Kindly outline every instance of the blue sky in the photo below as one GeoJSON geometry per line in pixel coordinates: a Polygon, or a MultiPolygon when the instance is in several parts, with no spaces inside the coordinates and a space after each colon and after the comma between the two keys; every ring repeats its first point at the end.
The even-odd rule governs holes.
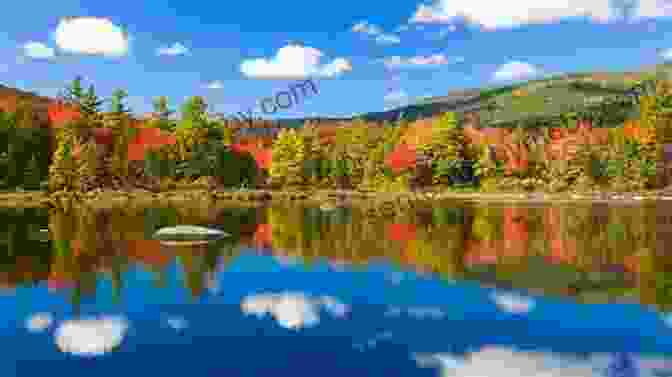
{"type": "Polygon", "coordinates": [[[4,6],[0,42],[0,83],[52,96],[78,73],[107,97],[117,86],[128,90],[130,107],[137,113],[151,111],[151,98],[166,94],[175,108],[188,96],[203,95],[214,112],[233,113],[253,108],[255,117],[263,115],[255,104],[309,75],[314,78],[320,93],[274,115],[278,117],[348,115],[379,110],[430,95],[443,96],[451,89],[494,85],[545,74],[590,70],[613,71],[635,69],[660,61],[672,46],[666,35],[672,31],[672,3],[659,0],[632,2],[629,16],[623,16],[614,0],[555,0],[537,1],[439,0],[433,3],[405,0],[390,2],[340,1],[333,6],[300,0],[288,2],[250,2],[177,0],[113,1],[62,0],[50,2],[11,1],[4,6]]]}

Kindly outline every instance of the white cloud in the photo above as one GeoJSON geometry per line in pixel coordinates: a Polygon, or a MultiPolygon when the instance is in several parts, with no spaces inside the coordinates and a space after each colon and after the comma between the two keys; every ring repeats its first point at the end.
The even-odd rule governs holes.
{"type": "Polygon", "coordinates": [[[445,317],[448,314],[439,307],[431,307],[413,306],[405,308],[392,306],[388,307],[384,315],[388,317],[397,317],[404,314],[415,319],[420,319],[420,320],[429,318],[437,320],[445,317]]]}
{"type": "MultiPolygon", "coordinates": [[[[501,347],[484,347],[476,352],[472,352],[465,357],[454,355],[449,353],[417,354],[412,355],[418,366],[422,368],[440,368],[442,376],[467,377],[477,376],[482,377],[590,377],[611,375],[609,368],[623,363],[624,354],[614,353],[597,353],[584,357],[576,355],[545,352],[524,352],[501,347]]],[[[632,363],[633,369],[623,371],[622,375],[636,375],[642,377],[651,377],[667,375],[672,371],[670,359],[633,354],[625,354],[632,363]]]]}
{"type": "Polygon", "coordinates": [[[375,41],[381,44],[397,44],[401,42],[400,38],[397,36],[393,34],[381,34],[376,37],[375,41]]]}
{"type": "Polygon", "coordinates": [[[219,89],[223,89],[224,86],[222,81],[216,80],[206,84],[206,88],[209,89],[217,90],[219,89]]]}
{"type": "Polygon", "coordinates": [[[113,56],[117,57],[126,55],[128,53],[129,41],[128,37],[124,31],[107,19],[90,17],[80,17],[78,18],[65,18],[60,21],[54,34],[54,37],[57,45],[61,50],[77,54],[113,56]]]}
{"type": "Polygon", "coordinates": [[[523,313],[527,313],[534,308],[535,304],[534,300],[529,298],[516,295],[512,294],[501,294],[493,293],[491,298],[495,303],[499,309],[511,313],[518,314],[523,313]]]}
{"type": "Polygon", "coordinates": [[[188,321],[184,318],[180,317],[171,317],[166,320],[166,322],[169,326],[175,330],[180,331],[186,329],[189,325],[188,321]]]}
{"type": "Polygon", "coordinates": [[[420,368],[425,368],[440,367],[443,369],[453,370],[459,365],[463,364],[465,360],[461,358],[455,357],[451,355],[446,353],[426,354],[422,354],[414,353],[412,356],[416,363],[420,368]]]}
{"type": "Polygon", "coordinates": [[[261,317],[269,313],[273,316],[280,326],[290,329],[297,329],[316,326],[320,320],[320,309],[323,309],[335,317],[342,317],[350,311],[349,306],[345,305],[334,298],[325,296],[317,298],[313,298],[301,293],[294,293],[286,292],[277,294],[261,294],[246,297],[241,304],[241,310],[246,314],[261,317]]]}
{"type": "Polygon", "coordinates": [[[466,358],[453,357],[449,354],[443,354],[415,355],[416,361],[420,367],[441,367],[442,375],[460,377],[474,376],[485,377],[592,377],[600,374],[591,363],[569,358],[562,358],[549,353],[533,352],[520,352],[498,347],[486,347],[477,352],[472,353],[466,358]]]}
{"type": "Polygon", "coordinates": [[[118,317],[104,317],[96,319],[91,319],[73,320],[64,322],[57,328],[55,333],[56,343],[58,347],[62,352],[69,353],[81,356],[98,356],[109,352],[120,345],[128,329],[128,323],[124,318],[118,317]]]}
{"type": "MultiPolygon", "coordinates": [[[[364,34],[376,37],[375,41],[380,44],[397,44],[401,42],[400,38],[396,35],[383,32],[382,28],[376,25],[368,23],[367,21],[362,21],[352,26],[351,30],[352,32],[364,34]]],[[[398,26],[397,31],[406,30],[398,26]]],[[[406,25],[406,29],[408,28],[406,25]]]]}
{"type": "Polygon", "coordinates": [[[161,47],[156,50],[157,55],[162,55],[175,56],[188,54],[189,52],[188,48],[182,44],[178,42],[175,42],[174,44],[168,47],[161,47]]]}
{"type": "Polygon", "coordinates": [[[400,56],[393,56],[383,59],[383,62],[387,68],[394,69],[399,68],[422,67],[426,67],[444,65],[452,63],[460,63],[464,61],[464,58],[460,57],[449,59],[443,54],[435,54],[427,56],[417,56],[405,58],[400,56]]]}
{"type": "Polygon", "coordinates": [[[349,61],[343,58],[336,58],[330,63],[322,67],[322,76],[330,77],[334,77],[339,75],[343,72],[352,70],[352,67],[349,61]]]}
{"type": "Polygon", "coordinates": [[[49,47],[43,43],[30,41],[23,45],[24,55],[31,58],[36,59],[49,59],[55,57],[55,52],[53,48],[49,47]]]}
{"type": "Polygon", "coordinates": [[[307,47],[296,45],[288,45],[279,49],[276,56],[271,59],[254,59],[243,61],[240,67],[241,71],[245,76],[253,78],[305,78],[310,76],[327,77],[335,77],[347,71],[353,70],[349,61],[343,58],[337,58],[326,64],[320,64],[321,58],[325,55],[319,50],[311,47],[307,47]]]}
{"type": "Polygon", "coordinates": [[[672,48],[668,49],[666,49],[661,52],[660,55],[663,59],[668,60],[672,60],[672,48]]]}
{"type": "Polygon", "coordinates": [[[528,79],[543,73],[536,67],[528,63],[517,61],[513,61],[500,66],[493,75],[493,79],[500,81],[514,81],[528,79]]]}
{"type": "MultiPolygon", "coordinates": [[[[486,0],[438,0],[431,5],[421,4],[408,22],[415,23],[450,23],[457,19],[463,19],[472,24],[479,25],[488,30],[517,27],[523,25],[553,23],[563,19],[582,17],[586,17],[595,22],[609,22],[623,18],[623,7],[614,6],[612,0],[597,0],[593,1],[573,0],[547,0],[542,2],[530,0],[520,0],[512,2],[493,2],[486,0]]],[[[655,0],[640,0],[633,4],[635,9],[630,18],[635,19],[663,17],[672,15],[672,3],[655,0]]]]}
{"type": "Polygon", "coordinates": [[[442,13],[442,9],[437,5],[433,5],[429,6],[425,4],[420,4],[418,8],[414,14],[409,21],[409,23],[447,23],[453,21],[453,17],[442,13]]]}
{"type": "Polygon", "coordinates": [[[47,329],[53,322],[53,316],[49,313],[36,313],[29,317],[26,321],[26,328],[31,332],[41,332],[47,329]]]}
{"type": "Polygon", "coordinates": [[[404,90],[396,90],[398,91],[394,91],[390,92],[384,96],[384,101],[387,103],[392,103],[396,104],[399,103],[403,103],[407,101],[409,96],[408,95],[404,90]]]}
{"type": "Polygon", "coordinates": [[[382,29],[374,24],[370,24],[366,21],[362,21],[352,26],[351,30],[352,32],[361,33],[372,35],[377,35],[382,33],[382,29]]]}

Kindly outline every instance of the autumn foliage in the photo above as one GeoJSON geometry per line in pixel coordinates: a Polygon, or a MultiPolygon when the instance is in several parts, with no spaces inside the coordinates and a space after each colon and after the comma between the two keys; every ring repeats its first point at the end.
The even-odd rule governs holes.
{"type": "Polygon", "coordinates": [[[254,245],[259,248],[270,247],[272,246],[272,224],[258,224],[255,232],[253,237],[254,245]]]}
{"type": "Polygon", "coordinates": [[[140,161],[144,160],[146,150],[155,150],[164,145],[174,145],[176,142],[176,137],[173,135],[164,135],[161,130],[157,128],[138,128],[136,134],[129,143],[128,148],[128,159],[131,161],[140,161]]]}
{"type": "Polygon", "coordinates": [[[80,120],[82,116],[77,106],[69,104],[62,102],[54,102],[49,105],[48,110],[48,116],[51,123],[53,127],[61,127],[69,122],[80,120]]]}
{"type": "Polygon", "coordinates": [[[388,239],[404,243],[413,240],[417,239],[417,230],[415,225],[411,224],[405,224],[393,223],[388,226],[387,231],[388,239]]]}
{"type": "Polygon", "coordinates": [[[259,169],[270,169],[272,158],[272,148],[265,148],[259,145],[247,144],[236,143],[231,145],[231,149],[236,153],[247,153],[251,154],[254,158],[259,169]]]}
{"type": "Polygon", "coordinates": [[[399,143],[396,147],[391,153],[387,155],[384,163],[396,173],[406,170],[415,166],[417,158],[417,154],[415,146],[410,145],[403,143],[399,143]]]}

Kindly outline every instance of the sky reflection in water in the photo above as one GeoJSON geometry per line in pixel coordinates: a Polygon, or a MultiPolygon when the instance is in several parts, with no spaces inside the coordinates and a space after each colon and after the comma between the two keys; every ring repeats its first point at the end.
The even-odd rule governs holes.
{"type": "MultiPolygon", "coordinates": [[[[468,269],[449,277],[400,264],[382,257],[371,259],[366,266],[346,259],[301,255],[281,244],[263,245],[258,238],[250,237],[248,242],[241,238],[212,260],[208,250],[160,249],[165,253],[172,253],[166,262],[144,247],[127,253],[145,253],[143,259],[126,260],[119,276],[118,262],[98,263],[91,276],[84,268],[57,266],[75,260],[54,254],[45,273],[50,277],[35,284],[19,283],[14,294],[0,297],[2,333],[6,348],[0,366],[11,375],[30,375],[47,372],[73,375],[94,374],[102,376],[149,371],[164,375],[222,375],[262,375],[273,372],[307,375],[359,375],[532,376],[661,376],[672,373],[672,360],[666,358],[672,351],[672,330],[665,315],[653,307],[630,303],[578,304],[576,298],[518,286],[467,279],[468,269]]],[[[27,257],[27,262],[15,256],[12,268],[30,270],[24,263],[37,263],[27,257]]],[[[39,241],[51,248],[55,248],[55,241],[39,241]]],[[[38,276],[41,269],[32,265],[32,274],[38,276]]],[[[37,245],[25,239],[25,246],[37,245]]],[[[409,249],[402,244],[400,254],[409,249]]]]}

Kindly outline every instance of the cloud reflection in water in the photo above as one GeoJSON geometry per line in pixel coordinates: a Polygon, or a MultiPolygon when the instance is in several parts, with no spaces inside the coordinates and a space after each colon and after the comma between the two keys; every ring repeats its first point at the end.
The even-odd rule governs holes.
{"type": "Polygon", "coordinates": [[[472,353],[463,358],[444,353],[428,354],[417,354],[413,355],[419,367],[438,367],[441,371],[441,376],[470,377],[591,377],[604,376],[600,372],[600,368],[585,360],[574,360],[570,358],[563,359],[550,353],[534,352],[519,352],[509,349],[497,347],[486,347],[478,351],[472,353]]]}
{"type": "Polygon", "coordinates": [[[55,335],[55,340],[59,349],[63,352],[81,356],[99,356],[111,351],[120,345],[126,334],[129,325],[125,318],[110,316],[92,319],[71,320],[63,322],[56,330],[55,335]]]}
{"type": "Polygon", "coordinates": [[[513,294],[504,294],[492,293],[491,298],[495,303],[499,309],[511,313],[516,314],[527,313],[533,309],[535,305],[535,303],[533,299],[513,294]]]}
{"type": "Polygon", "coordinates": [[[29,331],[34,333],[41,332],[45,331],[53,322],[53,316],[49,313],[35,313],[29,317],[26,321],[26,327],[29,331]]]}
{"type": "Polygon", "coordinates": [[[317,298],[313,298],[301,293],[284,292],[277,294],[272,293],[255,295],[244,298],[241,304],[241,310],[248,315],[254,315],[261,317],[269,313],[273,316],[280,326],[290,329],[298,329],[316,326],[320,320],[320,309],[323,309],[335,317],[342,317],[347,314],[350,310],[349,306],[344,304],[332,297],[324,296],[317,298]]]}

